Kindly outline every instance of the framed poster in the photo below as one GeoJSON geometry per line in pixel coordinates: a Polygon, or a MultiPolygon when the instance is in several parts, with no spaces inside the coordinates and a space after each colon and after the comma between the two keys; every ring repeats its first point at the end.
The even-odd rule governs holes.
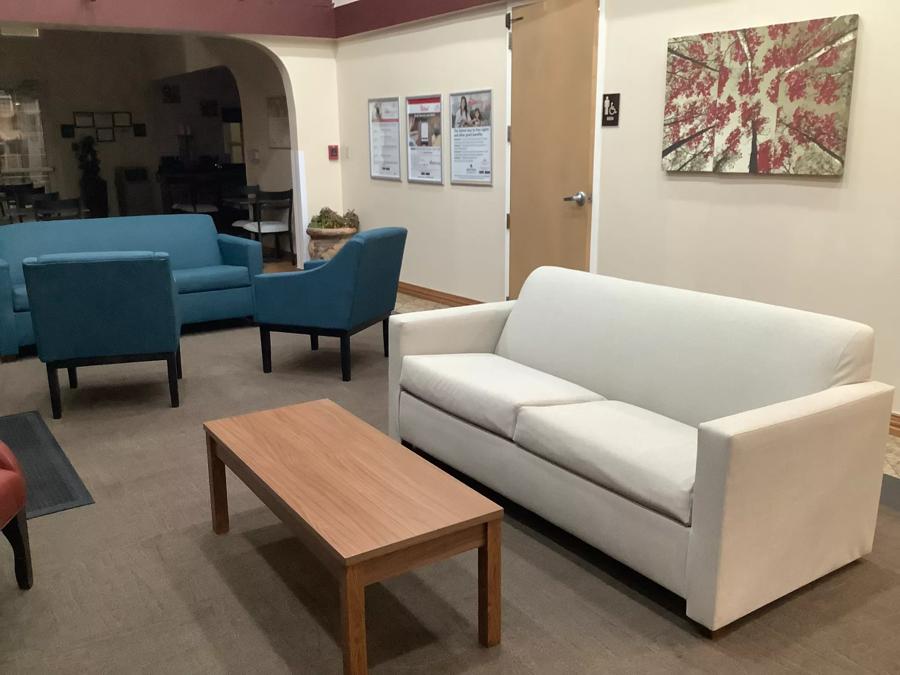
{"type": "Polygon", "coordinates": [[[267,114],[269,147],[275,149],[290,149],[291,145],[289,115],[286,96],[280,96],[267,98],[267,114]]]}
{"type": "Polygon", "coordinates": [[[488,186],[492,185],[492,92],[487,90],[450,94],[451,144],[451,183],[488,186]]]}
{"type": "Polygon", "coordinates": [[[400,162],[400,117],[399,98],[382,98],[368,100],[370,159],[370,178],[401,181],[400,162]]]}
{"type": "Polygon", "coordinates": [[[90,128],[94,127],[94,116],[93,112],[73,112],[74,126],[77,128],[90,128]]]}
{"type": "Polygon", "coordinates": [[[443,184],[442,169],[442,100],[441,95],[406,97],[407,127],[407,145],[408,151],[407,174],[408,181],[437,184],[443,184]]]}
{"type": "Polygon", "coordinates": [[[96,142],[115,142],[115,131],[114,127],[97,127],[95,130],[96,142]]]}
{"type": "Polygon", "coordinates": [[[113,113],[109,112],[94,112],[94,126],[98,128],[106,128],[114,126],[114,120],[113,113]]]}
{"type": "Polygon", "coordinates": [[[113,112],[113,127],[132,127],[132,116],[130,112],[113,112]]]}

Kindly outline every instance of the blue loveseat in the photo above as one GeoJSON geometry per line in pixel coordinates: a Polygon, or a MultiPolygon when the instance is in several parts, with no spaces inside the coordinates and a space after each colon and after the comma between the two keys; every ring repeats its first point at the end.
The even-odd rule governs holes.
{"type": "Polygon", "coordinates": [[[204,215],[173,215],[126,217],[64,221],[27,222],[0,227],[0,356],[14,356],[22,346],[34,344],[34,333],[22,265],[23,259],[47,254],[116,251],[159,251],[168,253],[178,294],[178,307],[182,324],[252,316],[254,312],[252,278],[262,272],[262,253],[260,243],[217,233],[211,217],[204,215]]]}

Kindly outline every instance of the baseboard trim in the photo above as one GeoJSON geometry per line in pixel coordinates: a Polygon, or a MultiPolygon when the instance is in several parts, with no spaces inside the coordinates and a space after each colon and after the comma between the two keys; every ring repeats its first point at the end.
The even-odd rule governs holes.
{"type": "Polygon", "coordinates": [[[891,417],[890,426],[890,434],[897,437],[900,437],[900,413],[892,413],[891,417]]]}
{"type": "MultiPolygon", "coordinates": [[[[481,304],[481,301],[451,294],[401,281],[399,284],[399,292],[433,302],[455,307],[481,304]]],[[[898,433],[900,433],[900,427],[898,427],[898,433]]]]}

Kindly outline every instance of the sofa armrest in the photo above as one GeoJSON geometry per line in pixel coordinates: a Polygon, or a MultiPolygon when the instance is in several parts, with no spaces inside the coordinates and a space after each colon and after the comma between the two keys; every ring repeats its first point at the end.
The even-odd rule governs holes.
{"type": "Polygon", "coordinates": [[[872,547],[894,388],[876,381],[833,387],[825,391],[700,424],[687,568],[687,615],[713,631],[800,587],[868,553],[872,547]]]}
{"type": "Polygon", "coordinates": [[[327,266],[308,271],[261,274],[254,277],[255,322],[262,324],[287,325],[339,329],[348,329],[353,289],[353,279],[345,275],[333,273],[327,266]]]}
{"type": "Polygon", "coordinates": [[[8,262],[0,258],[0,356],[11,356],[18,353],[18,341],[15,324],[13,305],[12,284],[8,262]]]}
{"type": "Polygon", "coordinates": [[[242,266],[247,267],[251,281],[257,275],[262,273],[263,265],[262,247],[259,242],[225,234],[218,234],[218,242],[223,262],[227,265],[242,266]]]}
{"type": "Polygon", "coordinates": [[[389,354],[389,434],[399,440],[398,411],[400,391],[399,384],[403,358],[407,355],[425,354],[484,353],[494,352],[507,319],[516,301],[507,301],[436,310],[395,315],[390,318],[389,354]]]}
{"type": "Polygon", "coordinates": [[[313,260],[309,260],[304,263],[303,268],[304,271],[307,271],[318,268],[328,263],[330,260],[320,259],[313,260]]]}

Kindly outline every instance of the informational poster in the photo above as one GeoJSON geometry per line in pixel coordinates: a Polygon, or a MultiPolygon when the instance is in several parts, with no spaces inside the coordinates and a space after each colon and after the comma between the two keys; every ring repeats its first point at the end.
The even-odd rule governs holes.
{"type": "Polygon", "coordinates": [[[399,98],[384,98],[380,99],[370,99],[368,103],[370,155],[370,177],[378,179],[401,180],[400,157],[400,103],[399,98]]]}
{"type": "Polygon", "coordinates": [[[269,147],[274,149],[281,148],[290,149],[291,145],[290,136],[290,128],[287,101],[285,96],[267,98],[267,114],[269,147]]]}
{"type": "Polygon", "coordinates": [[[492,94],[490,90],[454,94],[450,94],[450,112],[452,132],[451,139],[451,184],[492,185],[492,94]]]}
{"type": "Polygon", "coordinates": [[[442,173],[442,100],[440,94],[431,96],[407,97],[406,102],[408,141],[408,181],[413,182],[422,182],[439,184],[443,182],[442,173]]]}

